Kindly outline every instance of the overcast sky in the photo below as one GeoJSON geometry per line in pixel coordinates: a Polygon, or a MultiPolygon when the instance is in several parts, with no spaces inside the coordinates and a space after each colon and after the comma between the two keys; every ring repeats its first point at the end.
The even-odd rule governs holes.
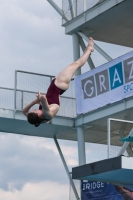
{"type": "MultiPolygon", "coordinates": [[[[34,72],[38,73],[55,75],[66,66],[73,61],[72,39],[71,36],[67,36],[63,27],[61,27],[62,22],[61,18],[46,0],[0,0],[0,68],[1,70],[0,87],[14,87],[14,71],[18,70],[34,72]]],[[[0,133],[0,200],[37,200],[35,199],[43,200],[69,200],[69,182],[57,151],[54,143],[52,139],[23,136],[15,135],[7,133],[0,133]]],[[[61,147],[70,170],[74,166],[78,165],[78,161],[77,146],[76,142],[60,141],[61,147]]],[[[87,162],[92,162],[95,160],[106,157],[106,149],[90,144],[86,144],[87,162]],[[101,151],[100,155],[96,152],[99,147],[101,151]]],[[[97,42],[113,59],[132,50],[129,48],[97,42]]],[[[106,62],[97,52],[93,53],[92,58],[96,66],[98,66],[106,62]]],[[[56,0],[56,3],[61,7],[62,1],[60,0],[56,0]]],[[[87,65],[83,68],[83,72],[89,69],[87,65]]]]}

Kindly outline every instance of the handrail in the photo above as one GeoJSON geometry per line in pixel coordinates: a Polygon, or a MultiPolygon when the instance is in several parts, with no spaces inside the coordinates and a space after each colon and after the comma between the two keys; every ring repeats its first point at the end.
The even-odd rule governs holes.
{"type": "MultiPolygon", "coordinates": [[[[33,93],[37,93],[38,92],[30,91],[26,90],[16,89],[16,91],[23,92],[33,93]]],[[[1,89],[11,90],[14,91],[14,89],[13,88],[1,87],[0,88],[1,89]]],[[[61,97],[61,98],[74,99],[74,100],[76,99],[72,97],[62,96],[61,97]]],[[[44,95],[46,94],[45,92],[44,95]]]]}
{"type": "MultiPolygon", "coordinates": [[[[26,71],[16,70],[16,72],[20,72],[23,73],[36,75],[49,77],[50,79],[50,77],[53,78],[57,76],[53,75],[43,74],[37,73],[26,71]]],[[[70,80],[73,81],[75,79],[73,78],[70,80]]]]}
{"type": "MultiPolygon", "coordinates": [[[[16,89],[16,96],[14,95],[15,89],[13,88],[4,87],[0,87],[0,93],[1,91],[3,95],[1,96],[4,98],[0,98],[0,109],[6,109],[13,110],[14,112],[14,117],[15,119],[15,115],[16,111],[21,111],[25,105],[26,102],[31,100],[28,98],[28,100],[25,96],[25,93],[29,93],[26,95],[32,94],[32,95],[36,94],[36,92],[28,91],[20,89],[16,89]],[[14,106],[14,102],[16,102],[15,104],[15,108],[14,106]],[[21,93],[18,93],[19,92],[21,93]]],[[[75,102],[75,98],[71,97],[63,96],[61,96],[62,102],[61,107],[58,114],[56,115],[67,117],[74,117],[76,113],[75,102]],[[66,111],[66,107],[62,106],[64,105],[68,106],[68,109],[66,111]],[[64,101],[65,99],[69,101],[64,101]]],[[[30,95],[29,97],[32,98],[30,95]]]]}
{"type": "Polygon", "coordinates": [[[0,88],[1,89],[13,90],[14,92],[14,89],[13,88],[1,87],[0,88]]]}
{"type": "Polygon", "coordinates": [[[26,71],[16,70],[16,72],[20,72],[23,73],[36,75],[50,77],[54,77],[56,76],[44,74],[37,73],[26,71]]]}
{"type": "Polygon", "coordinates": [[[68,16],[69,20],[64,20],[64,18],[62,18],[63,20],[62,24],[65,24],[72,20],[78,16],[82,14],[84,14],[95,7],[98,6],[108,0],[96,0],[98,1],[94,0],[90,2],[92,3],[89,4],[89,0],[73,0],[71,4],[68,2],[71,0],[62,0],[62,9],[66,16],[67,18],[68,16]],[[75,13],[75,15],[72,15],[72,13],[75,13]]]}

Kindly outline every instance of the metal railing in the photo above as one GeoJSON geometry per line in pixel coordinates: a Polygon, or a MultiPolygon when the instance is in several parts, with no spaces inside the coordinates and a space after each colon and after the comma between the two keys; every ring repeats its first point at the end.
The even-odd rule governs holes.
{"type": "Polygon", "coordinates": [[[14,89],[2,87],[0,87],[0,109],[5,109],[14,110],[14,89]]]}
{"type": "MultiPolygon", "coordinates": [[[[36,98],[36,95],[39,89],[43,94],[46,94],[48,88],[54,76],[47,75],[34,73],[30,72],[21,71],[17,70],[16,72],[15,70],[15,76],[14,103],[14,111],[19,110],[21,110],[28,104],[36,98]]],[[[75,98],[74,81],[71,81],[69,89],[60,97],[60,109],[58,113],[57,114],[58,116],[69,117],[74,118],[76,115],[76,102],[75,98]]],[[[38,109],[38,105],[36,105],[31,108],[33,109],[38,109]]]]}
{"type": "Polygon", "coordinates": [[[66,18],[70,20],[71,20],[79,15],[83,13],[89,9],[90,9],[95,6],[107,0],[62,0],[62,8],[63,14],[65,17],[64,16],[62,24],[65,24],[66,22],[66,18]]]}
{"type": "MultiPolygon", "coordinates": [[[[22,71],[15,71],[15,80],[14,89],[10,88],[0,87],[0,109],[6,109],[13,110],[15,115],[15,111],[20,111],[28,104],[36,98],[36,95],[39,89],[43,94],[46,94],[48,86],[50,85],[50,83],[54,77],[54,76],[45,75],[22,71]]],[[[70,87],[69,88],[60,98],[60,109],[58,113],[57,112],[57,116],[69,117],[74,118],[76,115],[76,106],[74,90],[74,81],[71,81],[70,87]]],[[[32,111],[34,109],[38,109],[39,104],[32,107],[32,111]]]]}
{"type": "MultiPolygon", "coordinates": [[[[69,117],[74,118],[76,115],[76,111],[75,100],[74,98],[66,97],[62,97],[64,96],[60,97],[60,109],[57,114],[57,116],[69,117]]],[[[33,100],[34,100],[37,92],[34,92],[22,90],[16,90],[15,93],[15,109],[14,109],[15,111],[20,110],[20,111],[28,104],[33,100]]],[[[31,109],[31,110],[36,109],[38,109],[38,105],[34,105],[31,109]]]]}

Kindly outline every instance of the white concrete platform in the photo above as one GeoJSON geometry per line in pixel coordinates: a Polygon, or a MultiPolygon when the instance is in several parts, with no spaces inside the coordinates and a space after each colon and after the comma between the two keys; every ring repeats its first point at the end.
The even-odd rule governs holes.
{"type": "Polygon", "coordinates": [[[72,179],[84,180],[97,181],[107,182],[112,183],[112,184],[133,186],[133,158],[129,157],[119,156],[121,157],[117,157],[100,161],[88,164],[73,168],[72,171],[72,179]]]}

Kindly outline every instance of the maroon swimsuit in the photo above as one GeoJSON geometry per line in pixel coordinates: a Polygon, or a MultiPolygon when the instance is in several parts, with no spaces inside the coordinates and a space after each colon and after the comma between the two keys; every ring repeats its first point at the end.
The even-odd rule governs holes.
{"type": "MultiPolygon", "coordinates": [[[[55,82],[55,79],[53,79],[47,91],[46,97],[49,105],[54,104],[60,105],[59,99],[59,95],[61,95],[67,90],[63,90],[57,87],[54,82],[55,82]]],[[[42,110],[42,106],[40,103],[39,108],[39,110],[42,110]]]]}

